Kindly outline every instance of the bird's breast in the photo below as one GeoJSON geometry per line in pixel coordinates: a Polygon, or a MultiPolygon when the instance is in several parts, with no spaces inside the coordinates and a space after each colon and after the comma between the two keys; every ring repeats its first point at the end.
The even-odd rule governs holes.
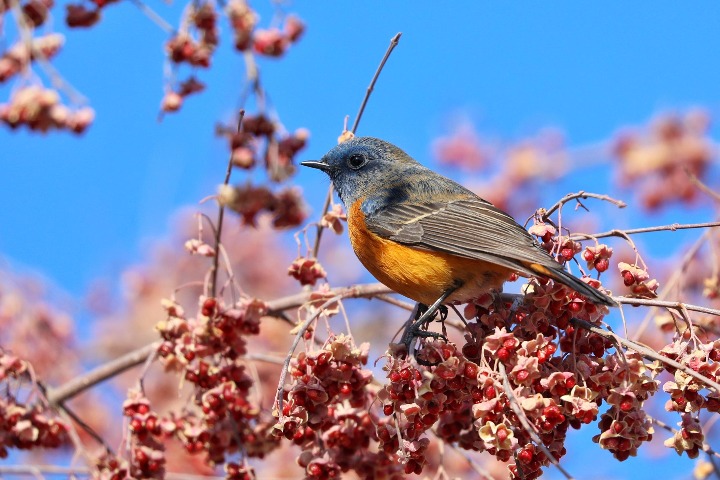
{"type": "Polygon", "coordinates": [[[374,277],[388,287],[406,297],[425,304],[432,304],[448,289],[457,285],[461,285],[449,299],[448,303],[464,303],[492,290],[499,290],[512,271],[506,268],[485,261],[470,259],[439,251],[425,250],[402,244],[379,236],[368,230],[364,214],[360,208],[363,200],[358,200],[348,210],[348,229],[351,242],[356,255],[361,262],[374,277]]]}

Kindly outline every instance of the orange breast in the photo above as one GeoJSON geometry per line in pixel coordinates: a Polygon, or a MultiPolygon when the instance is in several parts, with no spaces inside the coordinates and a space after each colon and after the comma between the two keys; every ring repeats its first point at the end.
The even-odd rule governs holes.
{"type": "Polygon", "coordinates": [[[359,207],[362,202],[358,201],[348,212],[348,228],[353,249],[361,262],[375,278],[396,292],[421,303],[430,304],[437,300],[444,291],[459,283],[463,284],[448,300],[448,302],[465,302],[491,290],[499,289],[512,271],[506,268],[484,261],[468,259],[442,252],[427,251],[400,244],[383,238],[369,231],[366,226],[363,213],[359,207]]]}

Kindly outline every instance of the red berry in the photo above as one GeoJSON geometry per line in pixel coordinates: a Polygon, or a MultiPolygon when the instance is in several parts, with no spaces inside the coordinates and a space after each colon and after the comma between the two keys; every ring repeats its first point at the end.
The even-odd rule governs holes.
{"type": "Polygon", "coordinates": [[[502,348],[498,349],[497,354],[498,359],[504,363],[508,361],[510,357],[510,353],[508,349],[504,347],[500,347],[502,348]]]}
{"type": "Polygon", "coordinates": [[[568,261],[572,259],[575,253],[573,249],[569,247],[565,247],[560,250],[560,256],[566,261],[568,261]]]}
{"type": "Polygon", "coordinates": [[[478,366],[475,364],[471,362],[467,362],[464,367],[464,376],[468,378],[473,379],[477,377],[478,371],[478,366]]]}
{"type": "Polygon", "coordinates": [[[606,258],[598,258],[594,263],[594,265],[597,271],[602,273],[603,272],[607,270],[609,266],[609,260],[606,258]]]}

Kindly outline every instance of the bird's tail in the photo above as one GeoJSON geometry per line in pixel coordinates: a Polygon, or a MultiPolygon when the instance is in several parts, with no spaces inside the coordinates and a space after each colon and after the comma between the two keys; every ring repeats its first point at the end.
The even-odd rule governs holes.
{"type": "Polygon", "coordinates": [[[572,275],[558,265],[558,268],[550,268],[540,264],[534,263],[527,265],[532,272],[542,276],[547,277],[567,286],[586,297],[593,303],[615,307],[619,304],[609,296],[602,292],[592,287],[578,278],[572,275]]]}

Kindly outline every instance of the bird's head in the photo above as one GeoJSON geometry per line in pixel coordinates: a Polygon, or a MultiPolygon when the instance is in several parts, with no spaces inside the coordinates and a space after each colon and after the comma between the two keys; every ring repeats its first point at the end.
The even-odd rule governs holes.
{"type": "Polygon", "coordinates": [[[356,200],[370,195],[383,186],[403,178],[406,172],[419,164],[402,150],[394,145],[382,140],[370,137],[356,137],[338,145],[325,154],[320,161],[303,161],[302,165],[321,170],[327,173],[340,197],[347,207],[353,204],[356,200]]]}

